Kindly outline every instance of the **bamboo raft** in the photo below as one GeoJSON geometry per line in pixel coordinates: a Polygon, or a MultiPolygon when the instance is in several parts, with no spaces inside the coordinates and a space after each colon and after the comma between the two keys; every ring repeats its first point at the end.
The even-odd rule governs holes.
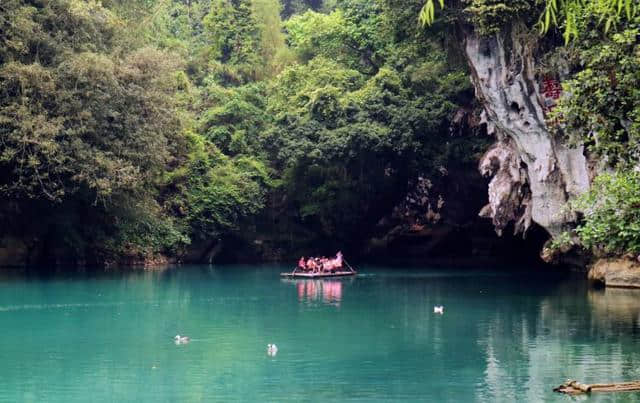
{"type": "Polygon", "coordinates": [[[579,394],[595,392],[615,392],[636,391],[640,391],[640,381],[599,384],[585,384],[572,380],[567,380],[565,383],[553,389],[554,392],[569,394],[579,394]]]}
{"type": "Polygon", "coordinates": [[[357,274],[357,271],[353,269],[349,263],[347,263],[345,258],[344,263],[348,267],[349,271],[344,270],[331,272],[310,272],[296,271],[298,270],[297,266],[291,273],[280,273],[280,277],[293,278],[298,278],[313,279],[318,278],[339,277],[352,276],[357,274]]]}
{"type": "Polygon", "coordinates": [[[304,278],[311,279],[318,278],[335,277],[352,276],[358,273],[354,271],[337,271],[332,273],[330,272],[313,273],[307,272],[298,272],[294,271],[290,273],[280,273],[281,277],[296,278],[304,278]]]}

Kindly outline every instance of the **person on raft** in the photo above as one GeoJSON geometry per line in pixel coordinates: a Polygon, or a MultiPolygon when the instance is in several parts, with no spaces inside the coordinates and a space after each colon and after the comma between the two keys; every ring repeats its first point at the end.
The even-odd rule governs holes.
{"type": "Polygon", "coordinates": [[[342,268],[343,264],[343,256],[341,251],[339,251],[334,258],[330,259],[325,257],[324,256],[320,258],[309,257],[306,261],[304,256],[301,257],[298,262],[297,269],[303,271],[307,271],[313,273],[325,273],[329,272],[333,273],[342,268]]]}
{"type": "Polygon", "coordinates": [[[315,260],[311,257],[307,260],[306,267],[306,268],[308,271],[315,272],[316,268],[315,260]]]}

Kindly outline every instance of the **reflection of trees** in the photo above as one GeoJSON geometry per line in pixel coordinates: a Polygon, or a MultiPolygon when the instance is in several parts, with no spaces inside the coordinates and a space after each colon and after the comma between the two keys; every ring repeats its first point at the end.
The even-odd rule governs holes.
{"type": "Polygon", "coordinates": [[[480,344],[484,350],[486,366],[484,384],[478,386],[478,395],[488,401],[538,401],[551,393],[550,388],[569,378],[578,379],[587,383],[635,379],[640,377],[640,372],[634,369],[634,363],[640,362],[640,352],[634,344],[640,312],[640,291],[609,289],[600,291],[587,289],[586,284],[574,284],[566,282],[549,295],[537,300],[519,299],[521,310],[498,306],[487,323],[479,325],[480,344]],[[514,316],[511,311],[521,312],[521,316],[514,316]]]}

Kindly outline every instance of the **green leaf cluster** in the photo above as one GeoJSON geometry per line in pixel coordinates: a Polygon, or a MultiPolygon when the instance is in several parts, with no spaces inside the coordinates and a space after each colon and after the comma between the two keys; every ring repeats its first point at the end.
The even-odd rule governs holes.
{"type": "Polygon", "coordinates": [[[353,16],[366,7],[360,1],[352,1],[347,8],[344,2],[331,14],[325,15],[309,12],[291,19],[287,24],[293,50],[300,55],[302,63],[290,66],[272,81],[268,89],[268,112],[275,120],[265,147],[275,158],[276,169],[283,173],[283,182],[290,208],[297,208],[299,219],[305,224],[322,230],[319,235],[345,241],[363,232],[362,222],[376,223],[377,218],[389,211],[406,190],[407,178],[423,173],[433,173],[451,157],[446,138],[448,120],[457,108],[455,99],[470,89],[464,71],[448,68],[443,50],[433,44],[426,45],[413,39],[396,42],[382,35],[389,16],[384,14],[381,7],[365,5],[371,11],[360,23],[348,22],[345,16],[353,16]],[[368,46],[375,50],[375,66],[362,60],[368,46]],[[371,24],[382,28],[376,35],[367,27],[371,24]]]}
{"type": "Polygon", "coordinates": [[[572,202],[572,207],[583,214],[583,222],[574,230],[585,247],[593,249],[597,254],[610,254],[621,255],[627,253],[640,254],[640,175],[636,172],[603,173],[595,179],[589,192],[572,202]]]}
{"type": "Polygon", "coordinates": [[[567,96],[563,97],[549,119],[550,124],[565,134],[576,143],[585,144],[593,155],[605,160],[608,165],[624,168],[635,165],[640,159],[640,85],[640,58],[639,47],[640,19],[636,19],[634,23],[619,32],[612,34],[610,38],[595,38],[574,50],[581,67],[574,76],[563,84],[567,96]]]}
{"type": "MultiPolygon", "coordinates": [[[[579,20],[586,16],[595,16],[598,20],[598,28],[607,33],[611,27],[618,25],[624,21],[632,21],[636,16],[640,8],[636,0],[512,0],[508,1],[496,0],[454,0],[448,2],[450,6],[464,9],[465,13],[471,17],[470,21],[481,35],[490,35],[496,33],[510,26],[513,21],[520,20],[528,22],[528,17],[532,12],[539,16],[536,23],[541,33],[545,34],[553,27],[561,28],[566,43],[590,32],[580,27],[579,20]]],[[[419,22],[424,26],[429,26],[434,23],[436,5],[434,0],[426,0],[418,15],[419,22]]],[[[441,0],[437,1],[441,9],[444,9],[447,2],[441,0]]]]}

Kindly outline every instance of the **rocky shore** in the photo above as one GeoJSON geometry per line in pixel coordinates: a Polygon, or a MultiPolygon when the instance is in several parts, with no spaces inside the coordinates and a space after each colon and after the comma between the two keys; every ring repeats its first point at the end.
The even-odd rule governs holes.
{"type": "Polygon", "coordinates": [[[588,277],[591,282],[609,287],[640,288],[640,261],[633,259],[624,257],[622,258],[602,258],[596,261],[590,268],[588,273],[588,277]]]}

